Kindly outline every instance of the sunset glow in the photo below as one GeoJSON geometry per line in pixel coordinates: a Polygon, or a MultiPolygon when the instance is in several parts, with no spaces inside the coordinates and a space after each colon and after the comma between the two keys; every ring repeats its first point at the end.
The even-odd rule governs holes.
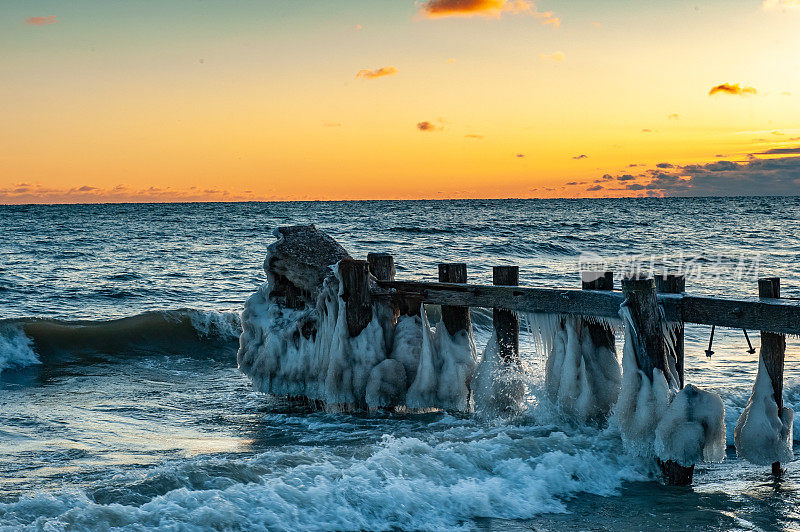
{"type": "Polygon", "coordinates": [[[153,3],[146,6],[114,2],[6,2],[0,22],[0,111],[0,203],[139,201],[219,201],[329,199],[564,197],[751,194],[754,184],[774,176],[776,191],[800,189],[800,10],[792,1],[754,0],[658,3],[454,0],[376,2],[349,1],[336,2],[153,3]]]}

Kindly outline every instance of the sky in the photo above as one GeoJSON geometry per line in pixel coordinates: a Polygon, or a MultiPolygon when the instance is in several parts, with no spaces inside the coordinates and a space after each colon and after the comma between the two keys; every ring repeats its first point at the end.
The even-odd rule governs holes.
{"type": "Polygon", "coordinates": [[[0,0],[0,203],[583,197],[800,194],[800,0],[635,1],[631,0],[372,0],[148,1],[83,0],[79,2],[0,0]]]}

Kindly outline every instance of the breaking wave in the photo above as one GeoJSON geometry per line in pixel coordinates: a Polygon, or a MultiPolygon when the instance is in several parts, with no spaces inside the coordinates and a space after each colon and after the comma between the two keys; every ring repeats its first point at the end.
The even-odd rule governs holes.
{"type": "Polygon", "coordinates": [[[201,356],[222,353],[229,355],[236,347],[241,328],[239,312],[225,312],[190,309],[151,311],[137,315],[114,320],[70,321],[52,319],[30,318],[0,320],[0,371],[25,367],[46,362],[49,356],[67,353],[99,353],[112,355],[160,353],[201,356]]]}

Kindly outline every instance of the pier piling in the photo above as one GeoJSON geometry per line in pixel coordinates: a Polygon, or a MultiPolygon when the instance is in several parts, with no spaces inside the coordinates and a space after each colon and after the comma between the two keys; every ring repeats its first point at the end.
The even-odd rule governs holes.
{"type": "MultiPolygon", "coordinates": [[[[460,330],[470,330],[471,324],[469,307],[463,306],[442,305],[441,310],[442,320],[451,336],[455,335],[460,330]]],[[[439,282],[448,283],[458,283],[465,284],[467,281],[467,267],[465,263],[442,263],[438,265],[438,276],[439,282]]]]}
{"type": "MultiPolygon", "coordinates": [[[[515,311],[499,308],[493,308],[493,317],[494,329],[496,334],[500,359],[506,363],[519,364],[519,318],[515,311]]],[[[519,268],[515,266],[493,266],[493,286],[517,286],[519,282],[519,268]]]]}
{"type": "MultiPolygon", "coordinates": [[[[779,418],[783,408],[783,400],[782,396],[784,365],[786,345],[785,335],[761,330],[761,354],[768,374],[772,382],[774,398],[777,405],[779,418]]],[[[780,298],[780,277],[758,279],[759,298],[769,298],[776,299],[780,298]]],[[[783,476],[780,462],[774,462],[772,466],[772,474],[777,477],[783,476]]]]}
{"type": "Polygon", "coordinates": [[[357,260],[346,258],[339,261],[339,272],[343,286],[342,298],[346,307],[346,318],[349,336],[354,337],[359,335],[372,319],[372,301],[369,284],[369,276],[370,266],[368,261],[357,260]]]}

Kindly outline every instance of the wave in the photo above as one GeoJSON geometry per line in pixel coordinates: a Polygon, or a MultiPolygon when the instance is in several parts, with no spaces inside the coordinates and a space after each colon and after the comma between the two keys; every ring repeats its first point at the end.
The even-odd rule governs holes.
{"type": "Polygon", "coordinates": [[[28,318],[0,320],[0,370],[25,367],[43,362],[55,355],[67,353],[95,354],[99,353],[111,355],[151,353],[207,356],[222,353],[229,355],[236,349],[241,328],[239,312],[222,312],[191,309],[152,311],[119,319],[90,321],[72,321],[38,318],[28,318]]]}

